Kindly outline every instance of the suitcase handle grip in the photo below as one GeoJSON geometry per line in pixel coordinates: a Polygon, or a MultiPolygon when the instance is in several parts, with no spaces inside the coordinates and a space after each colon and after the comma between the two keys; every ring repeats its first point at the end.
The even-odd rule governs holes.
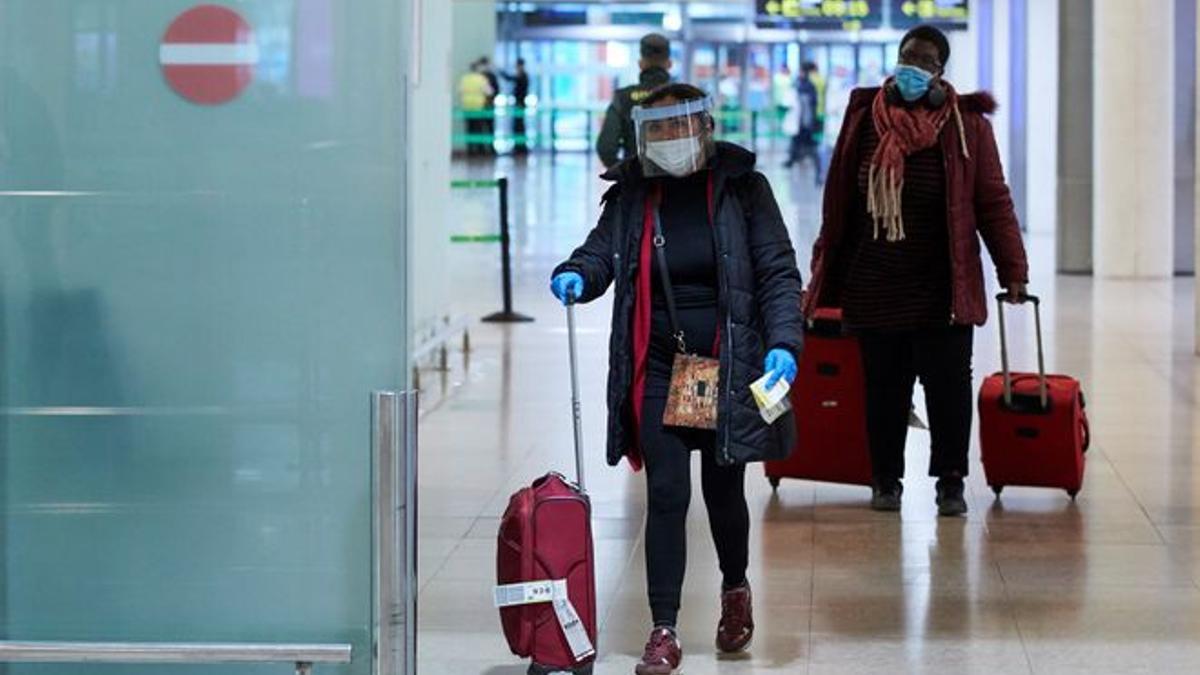
{"type": "Polygon", "coordinates": [[[1010,304],[1022,304],[1031,303],[1040,307],[1040,300],[1039,296],[1026,293],[1022,293],[1015,301],[1010,301],[1010,294],[1006,292],[996,294],[996,299],[1002,302],[1007,302],[1010,304]]]}
{"type": "MultiPolygon", "coordinates": [[[[1046,409],[1048,405],[1048,385],[1045,373],[1043,340],[1040,315],[1040,299],[1035,295],[1024,294],[1017,299],[1017,304],[1033,303],[1034,308],[1037,344],[1039,391],[1042,408],[1046,409]]],[[[1001,293],[996,296],[998,310],[1005,405],[1011,407],[1012,403],[1012,377],[1009,365],[1006,324],[1005,319],[1005,305],[1009,295],[1005,293],[1001,293]]]]}

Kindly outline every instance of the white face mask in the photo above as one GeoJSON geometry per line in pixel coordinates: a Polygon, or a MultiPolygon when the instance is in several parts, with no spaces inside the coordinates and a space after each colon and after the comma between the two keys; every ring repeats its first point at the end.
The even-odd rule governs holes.
{"type": "Polygon", "coordinates": [[[671,175],[677,177],[683,177],[695,172],[700,168],[701,153],[701,146],[699,138],[694,136],[672,140],[647,142],[645,152],[646,158],[671,175]]]}

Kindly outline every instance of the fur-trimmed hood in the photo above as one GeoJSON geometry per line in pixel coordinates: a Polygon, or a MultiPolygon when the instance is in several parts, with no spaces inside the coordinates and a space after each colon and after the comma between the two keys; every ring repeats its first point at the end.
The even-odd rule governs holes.
{"type": "MultiPolygon", "coordinates": [[[[989,91],[980,91],[967,94],[959,94],[959,107],[962,113],[967,114],[992,115],[998,108],[998,104],[994,96],[989,91]]],[[[865,87],[855,89],[851,94],[849,104],[847,108],[847,113],[870,106],[882,87],[865,87]]]]}

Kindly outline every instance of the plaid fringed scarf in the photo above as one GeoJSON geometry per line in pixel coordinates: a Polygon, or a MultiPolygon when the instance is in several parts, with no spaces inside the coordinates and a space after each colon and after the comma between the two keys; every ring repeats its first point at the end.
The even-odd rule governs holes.
{"type": "Polygon", "coordinates": [[[873,103],[872,109],[873,121],[880,140],[871,162],[868,178],[868,212],[874,220],[874,238],[878,240],[881,227],[885,231],[888,242],[902,241],[905,237],[901,200],[904,181],[906,156],[931,147],[937,143],[942,129],[951,116],[955,117],[964,158],[970,158],[966,145],[962,117],[958,104],[958,95],[948,83],[943,82],[947,95],[945,104],[935,110],[922,105],[908,107],[889,103],[886,96],[887,86],[881,88],[873,103]]]}

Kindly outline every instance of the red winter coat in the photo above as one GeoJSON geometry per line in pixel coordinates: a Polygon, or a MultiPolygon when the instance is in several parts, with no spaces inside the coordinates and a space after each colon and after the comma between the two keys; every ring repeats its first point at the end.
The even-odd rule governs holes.
{"type": "MultiPolygon", "coordinates": [[[[951,322],[965,325],[986,323],[988,304],[986,300],[979,239],[981,235],[995,263],[1001,287],[1013,282],[1028,283],[1028,267],[1019,227],[990,124],[985,115],[994,112],[997,104],[990,94],[983,92],[959,97],[969,158],[964,155],[957,126],[952,119],[944,126],[940,139],[945,165],[952,290],[951,322]]],[[[880,88],[864,88],[853,91],[828,172],[823,204],[823,224],[813,250],[811,284],[805,298],[805,315],[810,317],[818,306],[836,306],[839,297],[837,263],[848,227],[854,227],[852,201],[859,198],[857,180],[861,159],[858,155],[860,129],[865,115],[870,115],[873,101],[880,88]]]]}

